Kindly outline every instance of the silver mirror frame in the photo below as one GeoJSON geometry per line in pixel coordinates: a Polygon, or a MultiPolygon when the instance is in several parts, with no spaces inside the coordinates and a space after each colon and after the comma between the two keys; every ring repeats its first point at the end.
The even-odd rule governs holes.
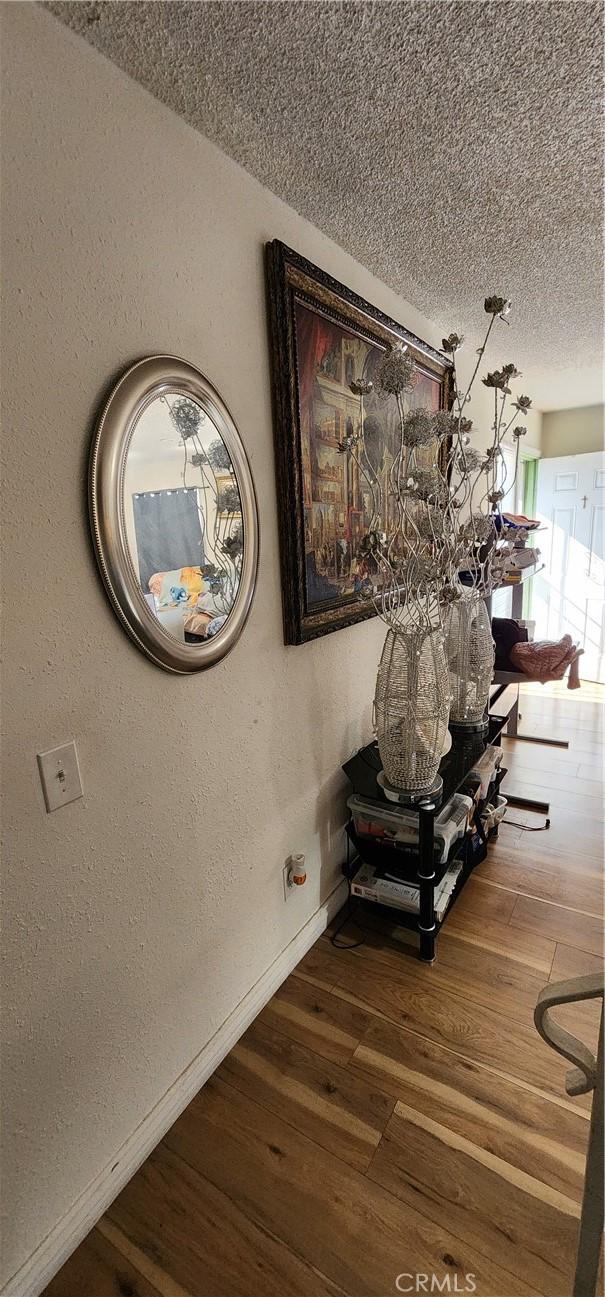
{"type": "Polygon", "coordinates": [[[235,422],[215,388],[201,372],[182,359],[167,354],[143,358],[128,369],[114,387],[104,407],[93,439],[89,472],[89,509],[94,548],[104,585],[118,620],[138,647],[159,667],[177,674],[188,674],[206,669],[224,657],[238,640],[249,614],[255,590],[259,551],[258,511],[251,470],[235,422]],[[244,539],[241,578],[233,607],[225,623],[214,637],[200,645],[181,644],[162,627],[147,605],[132,562],[127,543],[123,493],[126,458],[135,427],[144,410],[157,397],[171,393],[190,396],[211,418],[231,457],[240,494],[244,539]]]}

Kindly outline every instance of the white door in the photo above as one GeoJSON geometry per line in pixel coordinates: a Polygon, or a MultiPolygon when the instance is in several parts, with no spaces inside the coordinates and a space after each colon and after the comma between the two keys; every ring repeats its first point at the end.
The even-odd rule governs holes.
{"type": "Polygon", "coordinates": [[[557,639],[567,631],[585,649],[580,665],[581,676],[589,680],[605,682],[605,454],[601,451],[570,456],[541,459],[538,473],[537,515],[547,529],[536,537],[536,542],[542,552],[545,569],[535,580],[532,602],[532,617],[536,619],[535,639],[557,639]]]}

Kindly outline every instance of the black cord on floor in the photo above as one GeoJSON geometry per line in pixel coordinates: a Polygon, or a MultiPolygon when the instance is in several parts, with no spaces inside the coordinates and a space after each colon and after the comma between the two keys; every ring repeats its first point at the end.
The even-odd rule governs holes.
{"type": "Polygon", "coordinates": [[[365,943],[365,933],[357,921],[353,918],[353,906],[351,884],[351,843],[347,832],[347,847],[346,874],[348,889],[348,895],[345,915],[338,927],[331,935],[330,939],[332,946],[338,949],[354,949],[365,943]],[[360,940],[348,942],[344,941],[339,942],[337,939],[344,928],[351,921],[362,935],[360,940]]]}
{"type": "Polygon", "coordinates": [[[347,911],[343,919],[336,930],[332,933],[330,939],[332,946],[338,949],[354,949],[364,944],[366,937],[364,931],[355,919],[353,915],[351,885],[347,879],[349,891],[347,903],[347,911]],[[361,934],[361,939],[354,941],[338,941],[337,939],[344,928],[351,921],[361,934]]]}
{"type": "Polygon", "coordinates": [[[500,823],[505,823],[513,827],[517,827],[525,831],[533,832],[544,831],[550,828],[551,824],[550,818],[546,818],[544,825],[536,826],[529,826],[511,820],[507,817],[500,823]]]}

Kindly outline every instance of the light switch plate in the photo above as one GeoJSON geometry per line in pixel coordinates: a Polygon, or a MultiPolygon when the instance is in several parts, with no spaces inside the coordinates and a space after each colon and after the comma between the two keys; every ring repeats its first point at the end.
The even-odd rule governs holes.
{"type": "Polygon", "coordinates": [[[72,741],[64,745],[37,755],[39,769],[47,812],[51,812],[72,801],[78,799],[83,795],[75,741],[72,741]]]}

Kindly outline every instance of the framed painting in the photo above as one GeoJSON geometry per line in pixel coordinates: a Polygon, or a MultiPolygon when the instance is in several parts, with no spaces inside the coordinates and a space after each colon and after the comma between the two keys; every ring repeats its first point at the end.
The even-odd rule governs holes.
{"type": "MultiPolygon", "coordinates": [[[[416,362],[415,386],[407,399],[410,408],[424,407],[432,412],[451,407],[451,361],[278,240],[266,247],[285,643],[296,645],[375,615],[374,604],[361,593],[368,578],[359,544],[368,531],[372,512],[369,490],[356,458],[342,449],[347,437],[360,431],[360,397],[351,391],[351,383],[370,382],[378,361],[389,344],[405,343],[416,362]]],[[[389,469],[395,453],[398,424],[396,403],[369,393],[363,403],[365,447],[381,486],[381,529],[385,531],[393,504],[389,489],[389,469]]],[[[434,457],[436,448],[426,447],[427,463],[434,457]]]]}

